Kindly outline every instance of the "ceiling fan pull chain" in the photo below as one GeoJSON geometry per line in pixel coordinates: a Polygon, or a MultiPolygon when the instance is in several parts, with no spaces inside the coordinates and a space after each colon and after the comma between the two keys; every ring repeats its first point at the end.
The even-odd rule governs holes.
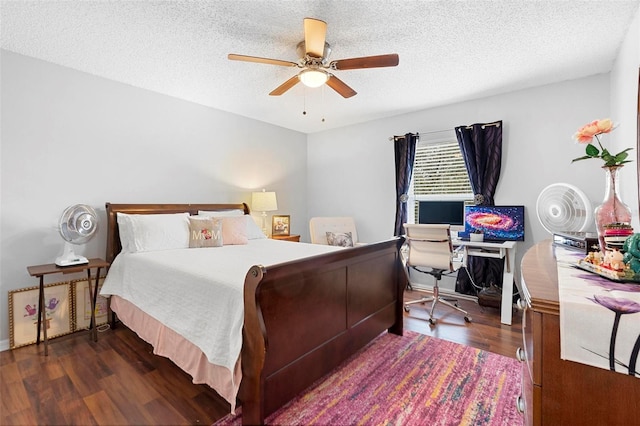
{"type": "Polygon", "coordinates": [[[322,105],[322,120],[321,120],[324,124],[324,114],[326,110],[326,109],[324,106],[324,94],[325,92],[324,87],[326,86],[322,86],[322,89],[320,93],[321,98],[320,101],[322,105]]]}
{"type": "Polygon", "coordinates": [[[306,88],[303,88],[303,113],[301,114],[305,115],[307,114],[306,109],[306,88]]]}

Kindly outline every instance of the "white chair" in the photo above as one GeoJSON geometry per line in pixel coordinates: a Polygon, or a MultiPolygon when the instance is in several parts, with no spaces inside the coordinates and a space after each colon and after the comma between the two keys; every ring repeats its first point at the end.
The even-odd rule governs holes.
{"type": "Polygon", "coordinates": [[[410,310],[409,306],[417,303],[424,304],[431,301],[432,303],[429,313],[429,322],[433,325],[437,324],[433,314],[437,303],[441,303],[463,313],[466,322],[471,322],[471,318],[466,311],[457,306],[457,300],[452,303],[440,296],[439,283],[443,275],[455,272],[463,265],[463,259],[457,256],[453,249],[450,232],[450,225],[420,224],[404,224],[408,251],[403,258],[407,279],[410,283],[410,269],[429,274],[435,277],[435,283],[433,287],[433,296],[424,297],[418,300],[406,302],[404,307],[406,312],[410,310]],[[431,269],[422,271],[421,267],[431,269]]]}
{"type": "Polygon", "coordinates": [[[311,243],[328,245],[327,232],[331,232],[337,235],[342,234],[350,233],[353,245],[359,245],[355,222],[352,217],[314,217],[309,220],[311,243]]]}

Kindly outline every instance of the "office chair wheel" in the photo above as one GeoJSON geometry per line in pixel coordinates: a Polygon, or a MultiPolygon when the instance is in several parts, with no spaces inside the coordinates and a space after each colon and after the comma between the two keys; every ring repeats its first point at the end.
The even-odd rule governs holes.
{"type": "Polygon", "coordinates": [[[408,306],[404,306],[404,311],[408,313],[410,312],[410,308],[408,306]]]}
{"type": "Polygon", "coordinates": [[[472,319],[471,317],[467,316],[464,317],[465,322],[470,323],[471,323],[472,319]]]}
{"type": "Polygon", "coordinates": [[[431,318],[428,320],[431,325],[436,325],[436,320],[437,319],[431,318]]]}

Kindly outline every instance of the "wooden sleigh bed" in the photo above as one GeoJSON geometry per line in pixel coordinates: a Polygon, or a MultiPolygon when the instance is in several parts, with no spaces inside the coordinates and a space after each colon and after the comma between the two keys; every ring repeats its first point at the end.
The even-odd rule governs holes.
{"type": "MultiPolygon", "coordinates": [[[[401,237],[274,265],[255,265],[247,271],[244,286],[244,317],[241,354],[242,378],[237,399],[242,408],[242,424],[263,424],[266,417],[386,330],[401,336],[403,331],[403,293],[406,282],[400,259],[401,237]]],[[[106,259],[111,263],[121,250],[117,217],[118,212],[129,214],[151,214],[188,212],[193,215],[201,211],[240,209],[249,214],[247,204],[107,204],[107,246],[106,259]]]]}

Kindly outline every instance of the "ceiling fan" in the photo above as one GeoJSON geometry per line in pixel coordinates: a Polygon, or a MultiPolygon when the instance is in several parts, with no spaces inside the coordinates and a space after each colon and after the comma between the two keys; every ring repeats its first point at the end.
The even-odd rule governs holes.
{"type": "Polygon", "coordinates": [[[309,87],[319,87],[326,83],[330,87],[346,99],[358,93],[329,71],[340,70],[347,70],[397,66],[399,62],[399,54],[391,54],[354,58],[328,61],[331,50],[330,45],[325,41],[327,25],[324,21],[312,18],[304,18],[304,40],[297,44],[297,52],[301,59],[297,62],[234,54],[229,54],[227,59],[242,61],[301,68],[302,70],[296,75],[289,79],[268,94],[278,97],[300,82],[309,87]]]}

